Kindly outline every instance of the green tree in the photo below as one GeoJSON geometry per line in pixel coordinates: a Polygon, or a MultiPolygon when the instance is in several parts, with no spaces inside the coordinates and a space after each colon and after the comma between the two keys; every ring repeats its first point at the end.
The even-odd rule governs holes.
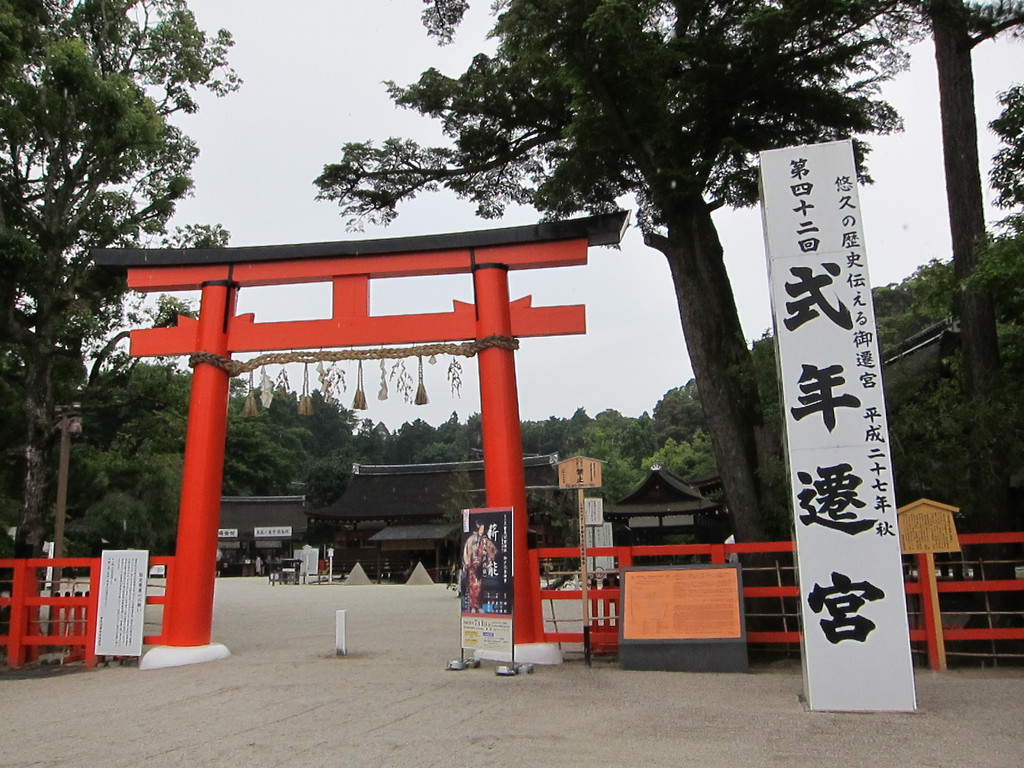
{"type": "MultiPolygon", "coordinates": [[[[985,414],[998,386],[1001,365],[994,299],[983,284],[970,280],[978,264],[985,235],[984,201],[977,143],[977,120],[974,105],[973,50],[981,43],[1024,24],[1024,4],[1016,0],[1000,0],[994,3],[975,3],[962,0],[927,0],[924,5],[934,41],[939,90],[944,163],[954,272],[959,285],[956,297],[956,313],[961,325],[964,394],[977,408],[978,415],[985,414]]],[[[969,463],[974,464],[970,482],[985,489],[985,495],[1000,517],[1007,516],[1009,467],[1004,464],[1005,455],[984,436],[995,426],[979,419],[975,421],[969,463]]]]}
{"type": "MultiPolygon", "coordinates": [[[[634,195],[646,244],[662,253],[669,262],[688,350],[739,539],[759,539],[762,490],[758,481],[759,456],[778,440],[763,420],[750,356],[740,325],[712,212],[723,205],[746,206],[757,200],[756,159],[759,150],[898,128],[896,112],[877,98],[877,84],[902,63],[895,41],[906,31],[895,2],[727,0],[625,1],[621,0],[503,0],[496,4],[495,55],[478,55],[464,74],[452,79],[431,68],[411,87],[388,86],[395,103],[439,120],[451,145],[427,148],[402,139],[344,144],[340,162],[327,165],[317,181],[321,198],[336,200],[350,220],[392,221],[399,201],[443,186],[474,202],[481,217],[497,217],[509,203],[530,204],[552,216],[612,209],[624,195],[634,195]]],[[[465,2],[436,0],[428,8],[436,34],[444,37],[461,16],[465,2]]]]}
{"type": "Polygon", "coordinates": [[[326,506],[338,500],[343,493],[351,476],[351,467],[354,462],[363,461],[356,451],[356,422],[353,413],[334,401],[325,400],[320,392],[312,392],[313,414],[299,418],[299,426],[305,425],[310,433],[310,439],[306,443],[307,456],[302,463],[302,475],[300,479],[307,502],[313,508],[326,506]]]}
{"type": "MultiPolygon", "coordinates": [[[[962,511],[961,528],[971,531],[1016,529],[1019,523],[1010,504],[1005,511],[994,505],[989,484],[975,482],[978,472],[993,478],[1006,467],[1018,468],[1024,464],[1024,412],[1019,395],[1019,382],[1024,366],[1024,241],[1010,231],[986,243],[970,283],[982,283],[994,300],[1002,362],[987,399],[980,402],[967,396],[963,345],[950,343],[958,337],[950,328],[940,342],[926,345],[912,335],[953,313],[959,289],[952,262],[929,262],[900,284],[879,289],[888,298],[876,302],[878,327],[889,338],[883,350],[885,385],[893,449],[897,504],[903,505],[924,496],[955,505],[962,511]],[[900,338],[893,329],[902,329],[907,333],[900,338]]],[[[1008,483],[1001,492],[1009,497],[1008,483]]]]}
{"type": "Polygon", "coordinates": [[[643,462],[648,466],[658,464],[688,481],[715,473],[716,469],[714,457],[709,438],[704,431],[699,429],[692,434],[688,440],[678,441],[674,438],[668,438],[663,446],[643,462]]]}
{"type": "Polygon", "coordinates": [[[608,501],[616,501],[626,495],[643,477],[645,470],[642,460],[656,448],[657,441],[654,435],[652,419],[645,414],[638,419],[628,418],[611,408],[600,413],[590,421],[582,436],[582,445],[579,453],[604,462],[602,470],[602,487],[598,492],[608,501]]]}
{"type": "Polygon", "coordinates": [[[224,459],[223,494],[233,496],[250,496],[285,495],[298,492],[294,483],[301,477],[304,465],[310,456],[307,447],[312,441],[307,424],[299,421],[308,418],[298,416],[298,404],[296,395],[278,390],[270,406],[253,419],[242,416],[242,397],[237,395],[230,402],[224,459]]]}
{"type": "MultiPolygon", "coordinates": [[[[100,540],[167,553],[175,533],[189,404],[190,376],[171,365],[136,362],[130,374],[95,392],[83,404],[84,435],[73,444],[69,510],[76,522],[68,537],[75,551],[88,555],[100,540]]],[[[345,488],[357,457],[352,412],[313,393],[313,415],[299,415],[295,393],[278,391],[270,405],[253,417],[242,416],[247,387],[236,381],[229,405],[223,489],[226,495],[280,495],[304,493],[313,506],[324,506],[336,500],[345,488]]]]}
{"type": "Polygon", "coordinates": [[[473,426],[468,422],[464,424],[460,423],[457,414],[453,412],[448,420],[434,429],[433,441],[419,449],[413,457],[415,463],[437,463],[458,462],[470,460],[472,449],[480,447],[482,439],[477,423],[475,433],[473,426]]]}
{"type": "Polygon", "coordinates": [[[688,440],[697,430],[704,429],[706,424],[695,379],[691,379],[686,385],[669,390],[653,408],[654,433],[662,443],[670,439],[680,442],[688,440]]]}
{"type": "Polygon", "coordinates": [[[954,269],[962,288],[956,302],[964,336],[964,356],[967,392],[973,399],[984,400],[999,368],[999,356],[993,300],[981,285],[967,283],[979,260],[979,248],[985,237],[984,201],[978,150],[977,118],[974,104],[973,51],[979,44],[1024,24],[1024,3],[1008,0],[992,3],[975,3],[962,0],[928,0],[924,5],[934,41],[939,90],[945,176],[954,269]]]}
{"type": "Polygon", "coordinates": [[[993,158],[990,179],[992,186],[997,192],[997,204],[1005,208],[1024,207],[1024,86],[1018,84],[1001,94],[999,99],[1004,108],[999,117],[990,123],[990,127],[1004,144],[993,158]]]}
{"type": "Polygon", "coordinates": [[[543,421],[528,421],[522,423],[521,430],[524,453],[543,455],[557,453],[566,459],[567,441],[566,436],[569,429],[569,420],[552,416],[543,421]]]}
{"type": "Polygon", "coordinates": [[[387,443],[385,463],[392,464],[407,464],[420,463],[419,457],[425,455],[433,455],[431,448],[435,441],[436,432],[433,426],[419,418],[413,421],[405,423],[392,434],[387,443]]]}
{"type": "Polygon", "coordinates": [[[932,261],[916,269],[914,274],[899,283],[876,287],[872,291],[880,347],[883,360],[914,336],[929,327],[950,317],[952,311],[951,300],[953,295],[954,279],[950,262],[932,261]]]}
{"type": "Polygon", "coordinates": [[[381,422],[375,424],[372,420],[363,419],[358,424],[354,434],[356,461],[369,464],[375,464],[384,463],[387,450],[387,442],[390,438],[390,433],[386,426],[381,422]]]}
{"type": "Polygon", "coordinates": [[[105,540],[107,548],[142,547],[159,554],[171,554],[180,494],[181,471],[188,410],[189,376],[170,365],[139,362],[114,385],[91,391],[82,404],[83,435],[72,443],[69,484],[69,513],[74,523],[68,527],[68,553],[85,556],[94,554],[105,540]]]}
{"type": "Polygon", "coordinates": [[[183,0],[49,0],[39,3],[5,1],[0,4],[0,145],[0,342],[15,362],[23,399],[22,472],[19,548],[23,553],[40,552],[52,469],[46,452],[52,441],[54,405],[83,384],[82,357],[120,321],[123,281],[93,267],[87,255],[90,247],[137,244],[139,238],[163,232],[177,200],[188,194],[196,146],[168,120],[176,113],[196,112],[195,92],[201,87],[223,95],[239,84],[224,62],[232,38],[223,30],[210,38],[199,29],[183,0]]]}

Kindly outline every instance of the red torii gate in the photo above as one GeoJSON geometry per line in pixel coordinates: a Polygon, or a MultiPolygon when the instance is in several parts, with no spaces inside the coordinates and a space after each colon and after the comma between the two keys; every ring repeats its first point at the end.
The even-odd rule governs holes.
{"type": "MultiPolygon", "coordinates": [[[[533,307],[529,296],[510,302],[506,271],[586,264],[588,246],[618,244],[627,221],[626,211],[599,216],[527,226],[418,237],[294,245],[204,249],[97,249],[91,253],[98,266],[127,273],[129,287],[142,292],[201,290],[199,319],[179,317],[177,327],[136,330],[131,333],[132,356],[195,355],[185,452],[175,560],[164,618],[163,638],[171,648],[215,648],[209,656],[152,665],[165,666],[227,655],[222,646],[211,646],[214,583],[230,374],[212,358],[230,359],[231,353],[495,339],[585,333],[585,306],[533,307]],[[452,312],[379,316],[369,315],[369,282],[373,278],[471,273],[475,303],[453,302],[452,312]],[[235,315],[235,300],[240,287],[332,282],[334,314],[328,319],[257,323],[253,314],[235,315]]],[[[514,516],[514,630],[516,646],[542,641],[539,587],[531,577],[528,558],[526,497],[513,345],[499,343],[478,352],[486,500],[489,507],[512,507],[514,516]]]]}

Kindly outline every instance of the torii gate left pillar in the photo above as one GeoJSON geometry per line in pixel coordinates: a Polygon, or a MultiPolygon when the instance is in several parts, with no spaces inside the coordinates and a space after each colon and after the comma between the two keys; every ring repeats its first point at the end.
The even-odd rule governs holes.
{"type": "MultiPolygon", "coordinates": [[[[509,301],[507,270],[586,264],[588,246],[618,243],[625,225],[626,212],[533,226],[413,238],[248,248],[163,250],[107,249],[93,251],[94,261],[107,268],[127,271],[129,287],[142,291],[201,290],[200,319],[180,317],[176,327],[132,331],[132,355],[195,355],[175,562],[170,572],[163,635],[166,645],[149,650],[139,666],[153,668],[206,661],[230,655],[225,647],[211,642],[217,539],[226,430],[228,373],[212,361],[239,352],[369,346],[569,334],[586,332],[584,306],[533,307],[530,297],[509,301]],[[448,313],[376,316],[369,315],[369,283],[372,278],[472,273],[475,296],[474,305],[456,301],[448,313]],[[327,282],[333,285],[333,316],[325,320],[255,323],[253,315],[234,315],[235,296],[242,286],[327,282]]],[[[490,345],[479,356],[485,480],[488,507],[512,507],[514,524],[514,626],[517,658],[526,660],[519,648],[541,642],[543,634],[538,585],[529,569],[526,500],[514,358],[511,348],[490,345]]]]}

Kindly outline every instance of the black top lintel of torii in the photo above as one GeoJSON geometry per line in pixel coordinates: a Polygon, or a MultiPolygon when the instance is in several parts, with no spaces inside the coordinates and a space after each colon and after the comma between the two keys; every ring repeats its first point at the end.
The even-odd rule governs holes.
{"type": "Polygon", "coordinates": [[[339,257],[351,257],[401,253],[453,250],[579,239],[587,239],[590,246],[619,244],[628,223],[629,211],[621,211],[568,220],[544,221],[529,225],[451,233],[392,238],[281,245],[210,248],[165,248],[157,249],[135,248],[113,248],[91,249],[90,254],[96,264],[114,272],[121,273],[132,267],[192,266],[339,257]]]}

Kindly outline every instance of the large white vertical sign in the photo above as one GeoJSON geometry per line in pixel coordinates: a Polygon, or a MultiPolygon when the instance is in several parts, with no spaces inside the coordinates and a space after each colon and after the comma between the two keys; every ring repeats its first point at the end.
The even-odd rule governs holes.
{"type": "Polygon", "coordinates": [[[803,624],[804,679],[809,708],[819,711],[913,711],[916,705],[892,472],[892,452],[887,428],[879,353],[864,244],[864,232],[851,142],[844,141],[761,152],[762,204],[789,461],[803,624]]]}
{"type": "Polygon", "coordinates": [[[142,653],[148,565],[148,550],[104,550],[101,557],[95,653],[99,655],[128,656],[138,656],[142,653]]]}

